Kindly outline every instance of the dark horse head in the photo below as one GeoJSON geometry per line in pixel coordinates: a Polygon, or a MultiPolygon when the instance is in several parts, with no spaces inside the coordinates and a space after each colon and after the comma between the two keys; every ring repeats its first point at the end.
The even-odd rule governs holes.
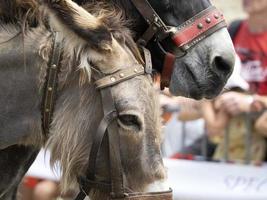
{"type": "MultiPolygon", "coordinates": [[[[234,51],[232,43],[226,28],[222,28],[197,44],[190,49],[185,56],[176,59],[169,87],[172,94],[195,98],[198,99],[205,97],[206,98],[211,98],[219,94],[230,75],[232,71],[234,63],[234,51]]],[[[169,26],[177,27],[189,19],[211,6],[211,2],[208,0],[150,0],[148,1],[159,16],[166,25],[169,26]]],[[[126,17],[132,21],[130,29],[135,32],[136,40],[145,32],[148,27],[148,24],[136,8],[132,2],[132,0],[113,0],[109,1],[105,0],[101,0],[100,2],[116,5],[125,12],[126,17]]],[[[154,37],[148,42],[147,46],[152,53],[153,61],[153,66],[157,71],[162,72],[162,68],[165,56],[164,52],[157,44],[154,37]]],[[[164,50],[175,54],[178,50],[169,36],[160,42],[164,50]]],[[[75,1],[81,4],[92,3],[94,0],[77,0],[75,1]]]]}

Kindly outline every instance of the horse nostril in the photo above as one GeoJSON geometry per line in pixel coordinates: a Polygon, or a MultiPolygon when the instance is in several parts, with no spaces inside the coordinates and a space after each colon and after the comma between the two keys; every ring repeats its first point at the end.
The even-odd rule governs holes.
{"type": "Polygon", "coordinates": [[[234,63],[230,60],[224,59],[224,58],[220,56],[216,56],[213,61],[212,66],[216,72],[221,74],[222,73],[224,74],[222,75],[229,76],[233,69],[234,63]]]}

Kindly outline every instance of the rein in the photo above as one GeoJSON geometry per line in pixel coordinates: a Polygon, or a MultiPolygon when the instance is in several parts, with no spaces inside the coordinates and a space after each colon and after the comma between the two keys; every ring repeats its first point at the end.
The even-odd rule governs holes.
{"type": "MultiPolygon", "coordinates": [[[[92,188],[111,193],[109,199],[116,200],[172,200],[172,190],[162,192],[148,193],[132,193],[126,189],[123,179],[123,170],[120,151],[120,137],[118,133],[118,126],[117,121],[118,115],[110,88],[115,85],[141,75],[152,74],[152,64],[150,52],[144,48],[143,49],[145,62],[145,66],[140,64],[136,64],[130,67],[123,69],[111,74],[102,74],[100,78],[95,82],[95,86],[100,92],[104,115],[93,138],[93,143],[89,154],[88,165],[85,176],[77,178],[80,186],[80,191],[75,200],[83,200],[90,192],[92,188]],[[100,149],[105,145],[108,150],[109,165],[110,171],[110,178],[109,182],[104,182],[96,181],[96,173],[97,159],[100,149]],[[103,143],[104,140],[108,142],[103,143]]],[[[52,121],[52,119],[56,97],[58,74],[60,70],[61,44],[58,38],[58,34],[56,31],[53,35],[53,44],[51,60],[49,61],[47,70],[46,81],[44,87],[44,91],[42,115],[42,124],[45,137],[48,137],[50,125],[52,121]]]]}
{"type": "Polygon", "coordinates": [[[145,32],[138,40],[138,43],[141,45],[146,46],[148,42],[154,38],[159,48],[165,56],[163,68],[161,75],[161,88],[162,90],[170,85],[171,78],[176,58],[179,58],[185,56],[190,48],[194,46],[210,35],[227,26],[223,14],[213,6],[211,6],[194,16],[177,27],[171,26],[166,25],[148,1],[149,0],[130,0],[149,25],[148,29],[145,32]],[[165,50],[161,43],[165,38],[171,38],[174,45],[178,48],[178,52],[174,53],[169,52],[165,50]]]}

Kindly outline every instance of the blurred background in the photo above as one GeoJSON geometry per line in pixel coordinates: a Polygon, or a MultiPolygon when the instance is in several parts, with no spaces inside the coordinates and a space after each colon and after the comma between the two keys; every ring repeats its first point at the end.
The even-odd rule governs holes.
{"type": "Polygon", "coordinates": [[[242,7],[242,0],[212,0],[213,4],[218,8],[223,11],[224,14],[228,22],[234,21],[233,20],[238,18],[242,18],[246,17],[246,15],[242,7]]]}

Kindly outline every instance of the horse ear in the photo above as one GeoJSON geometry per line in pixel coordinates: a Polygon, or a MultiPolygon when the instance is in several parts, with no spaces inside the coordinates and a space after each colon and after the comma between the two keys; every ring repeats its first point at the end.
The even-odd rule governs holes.
{"type": "Polygon", "coordinates": [[[76,36],[84,40],[88,44],[97,50],[109,50],[112,42],[112,37],[110,32],[101,19],[94,16],[88,12],[83,8],[70,0],[42,0],[48,8],[48,13],[51,18],[50,22],[51,26],[55,28],[56,30],[69,33],[70,32],[76,36]]]}

